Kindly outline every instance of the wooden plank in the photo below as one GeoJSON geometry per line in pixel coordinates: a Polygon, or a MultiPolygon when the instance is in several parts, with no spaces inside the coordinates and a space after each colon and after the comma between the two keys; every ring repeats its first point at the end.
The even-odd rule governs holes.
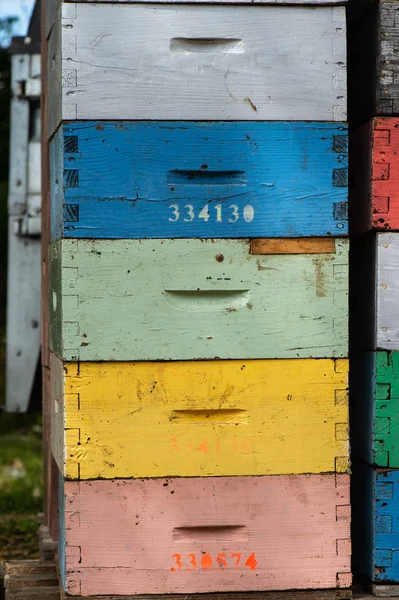
{"type": "Polygon", "coordinates": [[[348,146],[347,127],[343,124],[291,122],[191,122],[185,121],[85,122],[61,126],[51,143],[52,239],[69,238],[145,238],[286,237],[342,235],[347,234],[347,158],[348,146]]]}
{"type": "Polygon", "coordinates": [[[397,442],[399,431],[399,352],[373,352],[353,354],[351,366],[351,392],[353,400],[353,415],[351,431],[352,435],[352,455],[378,467],[393,468],[399,468],[399,448],[397,442]]]}
{"type": "Polygon", "coordinates": [[[40,573],[11,575],[6,573],[4,577],[4,588],[10,591],[17,590],[22,590],[27,588],[46,587],[53,587],[57,585],[57,579],[54,567],[52,572],[40,573]]]}
{"type": "MultiPolygon", "coordinates": [[[[329,5],[342,6],[347,5],[347,0],[255,0],[230,0],[229,4],[274,5],[297,5],[322,6],[329,5]]],[[[57,12],[61,4],[62,0],[47,0],[46,36],[49,36],[55,21],[57,12]]],[[[113,4],[121,3],[126,4],[133,3],[137,4],[151,2],[151,0],[113,0],[113,4]]],[[[191,0],[190,3],[202,3],[206,4],[209,0],[191,0]]],[[[93,0],[76,0],[73,4],[88,2],[89,3],[95,1],[93,0]]],[[[177,0],[162,0],[162,3],[170,4],[179,1],[177,0]]],[[[68,9],[68,4],[72,0],[65,0],[64,5],[64,9],[68,9]]],[[[108,2],[110,0],[95,0],[97,3],[108,2]]],[[[187,3],[189,0],[180,0],[179,3],[187,3]]],[[[214,0],[214,3],[222,3],[222,0],[214,0]]]]}
{"type": "Polygon", "coordinates": [[[370,229],[395,231],[399,229],[399,203],[397,199],[399,188],[399,177],[397,173],[399,166],[398,152],[399,148],[399,119],[390,117],[388,118],[376,118],[356,129],[352,137],[353,149],[353,197],[351,221],[352,221],[352,233],[361,233],[370,229]]]}
{"type": "Polygon", "coordinates": [[[399,595],[399,585],[390,585],[388,584],[384,585],[380,585],[372,584],[371,589],[374,596],[381,597],[389,598],[394,597],[398,597],[399,595]]]}
{"type": "Polygon", "coordinates": [[[83,479],[137,477],[293,474],[298,473],[343,472],[348,470],[349,451],[348,440],[347,360],[216,361],[165,363],[63,363],[52,355],[53,404],[52,449],[60,470],[69,479],[83,479]]]}
{"type": "Polygon", "coordinates": [[[54,573],[54,562],[49,561],[45,562],[35,559],[30,559],[26,560],[7,561],[5,565],[5,570],[8,575],[21,575],[30,574],[28,575],[37,574],[54,573]]]}
{"type": "Polygon", "coordinates": [[[377,332],[377,348],[387,350],[399,350],[399,315],[397,308],[399,297],[399,278],[396,276],[399,268],[399,233],[377,233],[376,282],[377,312],[376,328],[377,332]]]}
{"type": "Polygon", "coordinates": [[[352,480],[353,500],[352,506],[353,512],[353,553],[356,563],[354,568],[376,584],[394,584],[399,582],[399,554],[398,547],[399,533],[398,520],[399,510],[399,470],[375,469],[363,463],[354,461],[352,466],[353,472],[352,480]]]}
{"type": "Polygon", "coordinates": [[[14,216],[8,218],[8,271],[7,294],[7,337],[6,360],[6,409],[10,412],[26,412],[29,406],[40,354],[40,279],[41,275],[40,240],[16,235],[14,229],[14,216]]]}
{"type": "Polygon", "coordinates": [[[62,121],[97,119],[149,120],[256,120],[346,121],[346,28],[344,7],[271,6],[122,4],[103,4],[68,4],[61,7],[49,39],[49,89],[50,93],[49,136],[53,133],[62,121]]]}
{"type": "Polygon", "coordinates": [[[332,474],[261,477],[183,478],[135,480],[101,480],[82,482],[66,481],[63,490],[66,508],[61,514],[61,526],[66,538],[66,564],[60,559],[67,592],[73,595],[147,594],[243,591],[351,587],[349,476],[332,474]]]}
{"type": "Polygon", "coordinates": [[[304,239],[296,238],[290,239],[255,239],[251,241],[251,254],[261,255],[274,254],[312,254],[335,253],[335,240],[331,238],[308,238],[304,239]]]}
{"type": "Polygon", "coordinates": [[[366,118],[377,116],[394,116],[399,114],[399,55],[398,51],[399,41],[397,31],[399,20],[399,3],[391,0],[381,0],[372,3],[363,11],[356,11],[356,3],[352,8],[348,25],[348,46],[350,50],[350,55],[348,59],[348,78],[352,83],[353,92],[349,109],[351,123],[361,122],[366,118]]]}
{"type": "MultiPolygon", "coordinates": [[[[198,594],[168,594],[166,599],[164,595],[159,597],[163,600],[349,600],[357,596],[352,596],[352,591],[348,589],[344,590],[307,590],[306,591],[296,590],[265,592],[242,592],[238,593],[230,592],[226,593],[198,594]]],[[[153,595],[140,595],[131,596],[123,595],[123,600],[153,600],[157,597],[153,595]]],[[[121,596],[116,596],[104,595],[98,596],[90,596],[90,600],[121,600],[121,596]]],[[[60,589],[60,600],[66,600],[72,597],[60,589]]],[[[358,597],[364,600],[372,600],[372,596],[363,594],[358,597]]],[[[82,596],[77,596],[73,595],[74,600],[87,600],[82,596]]],[[[24,598],[20,600],[30,600],[30,598],[24,598]]]]}
{"type": "Polygon", "coordinates": [[[30,588],[23,590],[13,591],[15,590],[5,590],[5,600],[61,600],[60,589],[56,586],[53,587],[48,587],[30,588]]]}
{"type": "Polygon", "coordinates": [[[113,360],[178,360],[207,359],[345,357],[347,353],[347,278],[348,240],[336,239],[336,253],[317,255],[250,255],[249,240],[63,240],[51,246],[51,297],[52,301],[51,332],[51,348],[61,359],[72,361],[113,360]]]}
{"type": "Polygon", "coordinates": [[[47,61],[48,43],[46,33],[46,20],[49,3],[45,0],[41,0],[40,8],[41,12],[41,191],[42,195],[41,214],[42,219],[41,226],[41,346],[42,380],[43,448],[44,501],[44,524],[52,531],[51,523],[52,489],[52,481],[50,437],[51,404],[50,395],[49,353],[49,310],[48,297],[49,293],[48,270],[48,250],[50,238],[50,202],[49,187],[50,183],[49,172],[49,166],[47,122],[48,100],[47,75],[47,61]]]}

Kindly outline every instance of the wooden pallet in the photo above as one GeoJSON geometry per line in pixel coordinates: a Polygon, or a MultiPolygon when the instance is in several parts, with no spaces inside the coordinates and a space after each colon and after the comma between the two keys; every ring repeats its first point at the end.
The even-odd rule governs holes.
{"type": "Polygon", "coordinates": [[[28,560],[22,561],[11,561],[6,563],[4,583],[5,589],[5,600],[60,600],[60,591],[54,561],[28,560]]]}

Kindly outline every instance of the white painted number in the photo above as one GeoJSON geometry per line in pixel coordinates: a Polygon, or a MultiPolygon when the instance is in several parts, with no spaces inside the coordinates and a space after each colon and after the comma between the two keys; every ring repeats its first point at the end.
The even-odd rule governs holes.
{"type": "Polygon", "coordinates": [[[252,222],[254,218],[254,210],[252,206],[250,205],[248,205],[244,207],[243,212],[243,216],[245,221],[248,222],[252,222]]]}
{"type": "Polygon", "coordinates": [[[236,205],[232,205],[229,207],[231,211],[232,209],[232,214],[230,218],[227,220],[231,223],[233,223],[237,221],[239,217],[238,210],[238,206],[236,205]]]}
{"type": "Polygon", "coordinates": [[[187,222],[191,222],[195,217],[193,210],[193,206],[189,204],[184,207],[186,210],[187,208],[187,214],[189,218],[186,218],[185,216],[184,221],[187,222]]]}
{"type": "MultiPolygon", "coordinates": [[[[202,219],[206,224],[209,220],[219,222],[223,222],[223,206],[220,204],[213,206],[205,205],[197,215],[196,217],[193,205],[188,204],[184,206],[185,214],[183,218],[184,222],[192,222],[195,218],[202,219]]],[[[251,223],[254,219],[255,215],[254,208],[250,205],[246,205],[240,212],[240,208],[234,204],[224,208],[229,213],[224,215],[224,217],[230,223],[236,223],[241,218],[247,223],[251,223]]],[[[169,222],[176,222],[181,218],[179,205],[175,204],[171,204],[169,207],[172,212],[169,218],[169,222]]]]}
{"type": "Polygon", "coordinates": [[[205,205],[205,206],[201,211],[198,216],[198,218],[204,219],[205,222],[208,222],[209,218],[209,212],[208,205],[205,205]]]}
{"type": "Polygon", "coordinates": [[[179,212],[179,208],[178,205],[174,204],[173,203],[170,207],[173,211],[174,218],[169,217],[169,221],[174,222],[178,220],[180,216],[179,212]]]}

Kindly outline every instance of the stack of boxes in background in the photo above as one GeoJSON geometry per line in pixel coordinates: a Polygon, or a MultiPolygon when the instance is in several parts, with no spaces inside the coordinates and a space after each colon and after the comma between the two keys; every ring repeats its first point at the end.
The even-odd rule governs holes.
{"type": "Polygon", "coordinates": [[[353,457],[353,498],[355,570],[370,582],[375,595],[399,596],[399,555],[398,551],[399,529],[399,405],[399,168],[399,112],[399,57],[398,48],[399,3],[384,0],[361,8],[351,17],[350,40],[353,51],[350,76],[354,82],[351,106],[353,123],[363,121],[353,132],[353,212],[351,220],[354,234],[352,270],[352,341],[353,351],[351,365],[351,421],[353,457]]]}
{"type": "Polygon", "coordinates": [[[347,373],[347,289],[348,285],[346,74],[345,9],[340,4],[268,0],[259,6],[204,4],[50,3],[48,14],[48,121],[51,173],[50,324],[52,416],[52,450],[60,471],[59,550],[62,585],[71,596],[220,592],[351,587],[347,373]]]}

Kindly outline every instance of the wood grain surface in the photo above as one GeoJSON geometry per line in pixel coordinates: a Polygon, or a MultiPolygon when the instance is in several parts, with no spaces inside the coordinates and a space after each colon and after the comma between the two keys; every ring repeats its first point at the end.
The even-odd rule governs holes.
{"type": "Polygon", "coordinates": [[[208,122],[170,121],[110,122],[87,121],[62,125],[51,142],[52,239],[69,238],[143,238],[285,237],[347,235],[348,174],[347,169],[348,138],[346,125],[330,123],[280,122],[208,122]]]}
{"type": "Polygon", "coordinates": [[[297,360],[176,362],[170,363],[63,363],[53,355],[51,364],[53,413],[52,430],[52,450],[61,471],[68,479],[180,476],[256,475],[347,471],[349,456],[348,433],[347,360],[297,360]]]}
{"type": "Polygon", "coordinates": [[[180,593],[350,587],[350,530],[349,475],[332,474],[255,477],[197,478],[179,478],[140,480],[101,480],[82,482],[66,481],[60,491],[66,505],[60,514],[62,529],[65,535],[65,559],[60,556],[65,588],[70,595],[145,594],[180,593]]]}
{"type": "Polygon", "coordinates": [[[51,101],[49,115],[49,135],[53,133],[62,121],[95,119],[106,120],[180,119],[201,120],[279,120],[346,121],[346,28],[344,7],[335,6],[270,6],[126,4],[64,4],[60,9],[49,38],[49,72],[48,85],[51,101]]]}
{"type": "Polygon", "coordinates": [[[351,219],[353,232],[360,233],[371,229],[382,230],[399,230],[399,160],[398,156],[399,148],[399,119],[391,117],[387,118],[380,117],[358,127],[353,134],[352,138],[353,158],[352,166],[353,172],[353,180],[352,213],[351,219]]]}
{"type": "Polygon", "coordinates": [[[399,5],[397,1],[387,0],[381,0],[377,2],[359,0],[349,4],[348,43],[349,54],[348,59],[348,80],[351,81],[352,92],[349,104],[350,119],[353,124],[375,116],[396,116],[399,112],[399,60],[397,31],[399,22],[399,5]]]}
{"type": "Polygon", "coordinates": [[[335,253],[315,255],[251,255],[249,240],[63,240],[52,245],[51,252],[51,343],[52,349],[61,359],[73,361],[112,360],[174,360],[232,358],[274,358],[347,357],[347,280],[348,240],[335,239],[335,253]]]}
{"type": "Polygon", "coordinates": [[[399,278],[397,274],[399,267],[399,233],[379,233],[376,237],[376,281],[377,313],[376,326],[377,348],[387,350],[399,350],[399,313],[398,309],[399,295],[399,278]]]}
{"type": "Polygon", "coordinates": [[[364,352],[352,353],[351,368],[351,392],[352,402],[351,433],[351,445],[352,455],[378,467],[393,468],[399,468],[399,448],[398,444],[399,430],[399,352],[364,352]]]}
{"type": "Polygon", "coordinates": [[[354,461],[352,468],[353,472],[352,479],[352,501],[354,558],[355,562],[354,569],[376,584],[399,584],[399,553],[398,549],[399,531],[399,470],[376,469],[361,462],[354,461]]]}

